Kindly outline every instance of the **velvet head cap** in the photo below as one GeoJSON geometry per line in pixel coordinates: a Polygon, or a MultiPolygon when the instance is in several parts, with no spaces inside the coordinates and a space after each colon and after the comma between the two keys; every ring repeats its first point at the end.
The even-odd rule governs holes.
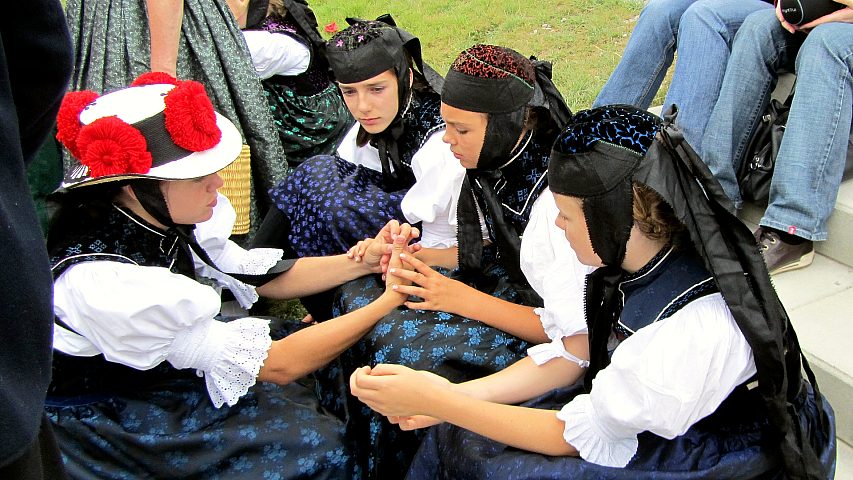
{"type": "Polygon", "coordinates": [[[408,53],[419,70],[422,70],[422,59],[419,39],[411,34],[397,27],[389,17],[382,17],[391,21],[373,20],[346,19],[353,24],[336,34],[326,43],[326,52],[328,60],[337,80],[343,83],[356,83],[376,76],[390,69],[394,69],[398,77],[405,75],[408,81],[408,61],[406,55],[408,53]]]}
{"type": "Polygon", "coordinates": [[[549,186],[552,192],[583,199],[583,207],[593,248],[604,264],[619,267],[624,259],[626,245],[633,223],[632,208],[633,204],[632,183],[634,175],[662,125],[658,116],[632,107],[609,106],[580,112],[572,118],[553,146],[548,175],[549,186]]]}
{"type": "Polygon", "coordinates": [[[521,109],[533,99],[536,85],[536,75],[534,67],[530,60],[510,48],[491,45],[477,44],[460,53],[452,64],[445,79],[445,84],[442,90],[442,102],[462,110],[485,113],[508,113],[521,109]]]}

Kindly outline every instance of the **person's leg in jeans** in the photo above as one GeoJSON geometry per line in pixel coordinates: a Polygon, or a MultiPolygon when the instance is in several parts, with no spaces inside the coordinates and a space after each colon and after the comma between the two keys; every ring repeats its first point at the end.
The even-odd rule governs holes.
{"type": "Polygon", "coordinates": [[[782,28],[772,9],[756,11],[748,16],[737,33],[716,104],[707,123],[701,149],[703,159],[737,209],[741,207],[742,201],[735,174],[751,134],[769,102],[770,94],[775,86],[779,69],[790,64],[795,52],[798,43],[794,37],[782,28]]]}
{"type": "Polygon", "coordinates": [[[841,23],[827,23],[815,27],[804,40],[796,59],[796,87],[785,131],[776,161],[770,191],[769,204],[760,224],[812,241],[827,240],[827,221],[834,207],[845,164],[853,109],[853,24],[841,23]]]}
{"type": "Polygon", "coordinates": [[[672,63],[676,47],[680,20],[683,12],[697,0],[651,0],[643,9],[636,24],[620,61],[595,100],[593,106],[612,104],[629,104],[646,110],[654,98],[665,76],[667,70],[672,63]]]}
{"type": "Polygon", "coordinates": [[[677,123],[687,141],[702,157],[701,144],[708,118],[716,102],[722,83],[735,35],[746,17],[757,10],[772,9],[772,5],[761,0],[698,0],[682,14],[677,37],[677,59],[672,81],[663,105],[663,113],[674,103],[678,108],[677,123]]]}

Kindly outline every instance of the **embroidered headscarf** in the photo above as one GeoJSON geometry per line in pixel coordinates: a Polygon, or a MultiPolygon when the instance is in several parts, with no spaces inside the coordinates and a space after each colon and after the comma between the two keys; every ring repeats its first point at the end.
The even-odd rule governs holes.
{"type": "MultiPolygon", "coordinates": [[[[536,127],[542,130],[559,131],[571,113],[551,80],[551,63],[530,59],[507,47],[477,44],[460,53],[451,66],[442,89],[442,103],[466,111],[486,113],[488,117],[483,146],[475,169],[469,169],[463,184],[457,211],[460,268],[470,276],[476,276],[481,267],[483,249],[480,220],[475,201],[480,200],[484,209],[491,213],[493,235],[498,247],[499,262],[507,269],[513,284],[526,285],[519,263],[520,236],[506,221],[501,203],[495,192],[495,187],[503,176],[502,169],[511,163],[537,132],[524,132],[526,119],[531,108],[545,109],[549,125],[536,127]]],[[[549,144],[553,137],[542,140],[549,144]]],[[[545,154],[543,161],[548,162],[545,154]]]]}
{"type": "Polygon", "coordinates": [[[382,133],[371,135],[360,126],[358,138],[360,146],[368,141],[378,149],[386,190],[397,190],[411,186],[415,180],[410,168],[404,165],[399,152],[398,141],[404,133],[403,118],[409,107],[412,97],[410,67],[416,81],[427,88],[440,90],[441,77],[423,62],[419,38],[398,27],[390,15],[383,15],[376,20],[346,19],[350,26],[334,35],[326,44],[326,56],[337,80],[342,83],[355,83],[370,79],[388,70],[392,70],[396,73],[398,88],[398,111],[391,123],[382,133]]]}
{"type": "MultiPolygon", "coordinates": [[[[736,322],[752,349],[757,369],[758,388],[767,407],[768,419],[778,434],[787,473],[796,478],[816,478],[822,467],[801,428],[790,403],[800,391],[802,366],[815,389],[817,402],[822,401],[814,377],[802,353],[788,317],[770,281],[768,272],[749,229],[729,211],[730,202],[707,167],[684,140],[682,133],[673,126],[671,117],[665,122],[645,111],[617,104],[576,113],[554,144],[548,178],[552,192],[582,199],[592,247],[605,265],[589,275],[585,301],[590,343],[590,367],[586,374],[585,385],[589,389],[594,376],[609,363],[607,342],[621,307],[616,286],[624,274],[621,267],[632,222],[632,181],[644,184],[659,194],[672,208],[677,218],[684,224],[697,251],[712,274],[736,322]]],[[[821,413],[825,426],[828,419],[821,413]]]]}

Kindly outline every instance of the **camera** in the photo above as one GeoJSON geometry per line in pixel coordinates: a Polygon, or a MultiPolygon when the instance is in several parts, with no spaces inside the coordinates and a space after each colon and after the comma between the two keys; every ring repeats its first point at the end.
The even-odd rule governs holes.
{"type": "Polygon", "coordinates": [[[779,0],[782,15],[785,20],[792,25],[800,25],[808,23],[823,16],[846,7],[842,4],[831,0],[779,0]]]}

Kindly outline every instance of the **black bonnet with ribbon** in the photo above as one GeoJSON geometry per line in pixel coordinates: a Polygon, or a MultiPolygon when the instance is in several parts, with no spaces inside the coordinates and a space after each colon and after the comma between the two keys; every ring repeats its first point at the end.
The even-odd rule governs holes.
{"type": "Polygon", "coordinates": [[[822,468],[797,419],[791,402],[800,392],[803,368],[815,389],[817,401],[821,402],[821,396],[787,315],[770,281],[768,273],[751,231],[727,209],[729,202],[718,182],[668,119],[665,123],[651,113],[628,106],[614,105],[580,112],[573,117],[554,145],[548,177],[552,192],[582,199],[592,246],[605,265],[589,275],[586,300],[591,364],[584,382],[589,390],[594,375],[609,362],[606,343],[621,307],[615,285],[624,273],[621,268],[632,220],[632,182],[644,184],[659,194],[686,228],[695,249],[714,278],[736,322],[752,349],[757,369],[758,388],[767,408],[768,419],[778,435],[787,474],[795,478],[819,478],[822,468]]]}
{"type": "Polygon", "coordinates": [[[350,26],[334,35],[326,44],[326,56],[338,82],[346,84],[362,82],[392,69],[396,74],[398,89],[398,111],[391,123],[383,132],[371,135],[360,127],[358,136],[360,146],[368,141],[378,149],[384,178],[389,191],[411,186],[415,180],[410,168],[404,165],[399,152],[398,143],[405,130],[403,119],[410,105],[413,92],[409,75],[410,65],[417,84],[433,93],[441,89],[442,78],[423,61],[419,39],[410,33],[398,27],[392,17],[386,14],[375,20],[347,18],[350,26]]]}
{"type": "MultiPolygon", "coordinates": [[[[508,185],[517,184],[517,191],[531,193],[544,187],[544,181],[540,181],[528,172],[515,172],[516,178],[506,178],[506,169],[528,145],[534,135],[536,144],[549,145],[571,113],[551,79],[551,63],[530,59],[507,47],[477,44],[460,53],[450,67],[441,93],[442,103],[466,111],[488,114],[485,136],[476,169],[469,169],[463,184],[457,212],[460,269],[471,278],[476,278],[481,268],[483,249],[480,220],[477,210],[477,199],[491,219],[491,227],[498,249],[498,259],[507,270],[512,282],[517,285],[527,285],[519,265],[520,234],[505,219],[501,201],[495,191],[498,182],[505,181],[508,185]],[[543,111],[546,125],[536,125],[536,131],[525,133],[526,121],[532,109],[543,111]]],[[[548,154],[544,151],[541,160],[542,174],[547,168],[548,154]]],[[[512,189],[505,184],[503,189],[512,189]]]]}

